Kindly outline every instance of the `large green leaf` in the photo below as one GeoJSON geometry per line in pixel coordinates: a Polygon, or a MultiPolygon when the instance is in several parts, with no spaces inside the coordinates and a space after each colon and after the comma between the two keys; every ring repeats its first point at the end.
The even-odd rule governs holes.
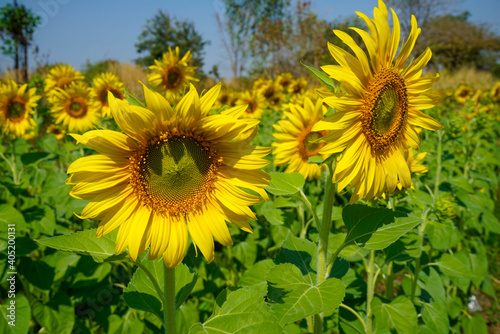
{"type": "Polygon", "coordinates": [[[206,334],[216,334],[227,333],[242,334],[246,333],[250,334],[255,333],[282,333],[282,329],[278,322],[278,320],[263,298],[262,294],[247,288],[242,288],[232,292],[226,290],[221,293],[225,298],[218,297],[214,313],[203,323],[194,324],[190,329],[189,334],[196,334],[201,333],[206,334]]]}
{"type": "Polygon", "coordinates": [[[488,332],[488,328],[486,323],[485,320],[481,314],[475,314],[474,316],[470,318],[466,317],[463,318],[463,329],[465,334],[487,334],[488,332]]]}
{"type": "Polygon", "coordinates": [[[75,320],[75,311],[68,296],[64,293],[60,291],[46,304],[44,304],[38,301],[35,301],[33,307],[33,315],[37,322],[49,332],[47,333],[71,334],[75,320]]]}
{"type": "Polygon", "coordinates": [[[440,334],[445,334],[449,333],[449,322],[445,304],[441,302],[435,302],[428,304],[427,302],[424,306],[422,313],[422,317],[428,329],[427,333],[440,334]]]}
{"type": "Polygon", "coordinates": [[[308,240],[296,237],[290,233],[289,233],[281,245],[280,252],[275,259],[275,263],[279,264],[282,263],[291,263],[297,267],[305,278],[308,283],[313,284],[316,282],[316,268],[317,246],[312,242],[308,240]]]}
{"type": "Polygon", "coordinates": [[[4,239],[7,231],[8,224],[15,224],[16,232],[18,233],[26,228],[26,224],[25,220],[23,216],[20,212],[10,205],[6,204],[0,204],[0,230],[1,231],[4,239]]]}
{"type": "Polygon", "coordinates": [[[468,265],[469,263],[465,264],[462,260],[457,257],[461,253],[457,252],[457,253],[453,255],[445,253],[440,258],[437,262],[437,266],[438,265],[441,271],[447,275],[455,277],[467,277],[467,278],[475,276],[475,274],[471,272],[470,268],[468,265]]]}
{"type": "Polygon", "coordinates": [[[129,310],[124,316],[119,316],[114,314],[109,317],[109,327],[108,334],[131,334],[142,333],[144,330],[144,323],[137,316],[133,310],[129,310]]]}
{"type": "Polygon", "coordinates": [[[345,294],[345,288],[343,283],[339,279],[329,278],[317,286],[306,279],[299,268],[290,263],[284,263],[276,266],[271,269],[267,275],[268,283],[268,296],[270,304],[277,316],[281,325],[294,322],[315,314],[324,313],[331,313],[338,307],[344,298],[345,294]]]}
{"type": "Polygon", "coordinates": [[[0,310],[2,314],[0,318],[0,333],[7,334],[24,334],[28,333],[31,315],[31,309],[28,301],[26,297],[22,294],[18,294],[14,298],[10,299],[6,299],[4,303],[1,305],[0,310]],[[12,306],[11,301],[14,301],[14,307],[12,306]]]}
{"type": "MultiPolygon", "coordinates": [[[[124,299],[128,306],[136,309],[153,312],[163,320],[163,305],[151,280],[143,269],[138,268],[132,278],[124,292],[124,299]]],[[[179,308],[182,303],[187,299],[195,284],[198,276],[184,264],[179,264],[175,269],[175,299],[176,308],[179,308]]],[[[151,274],[158,284],[159,288],[163,291],[164,285],[164,263],[162,258],[154,260],[147,260],[147,252],[138,259],[151,274]]]]}
{"type": "Polygon", "coordinates": [[[28,209],[23,212],[27,222],[32,224],[33,229],[44,234],[53,235],[56,224],[55,215],[53,209],[46,205],[40,205],[28,209]]]}
{"type": "Polygon", "coordinates": [[[244,272],[238,283],[241,286],[252,286],[266,282],[266,278],[268,271],[276,264],[270,259],[265,259],[254,264],[254,265],[244,272]]]}
{"type": "Polygon", "coordinates": [[[377,323],[377,333],[383,332],[387,330],[390,331],[395,330],[399,333],[412,334],[416,334],[418,326],[417,313],[413,304],[406,296],[400,296],[392,301],[391,303],[384,303],[378,298],[374,298],[372,302],[373,311],[375,315],[377,323]]]}
{"type": "Polygon", "coordinates": [[[95,261],[100,263],[106,261],[114,260],[122,258],[126,255],[125,254],[115,255],[117,230],[103,237],[97,238],[95,229],[90,229],[71,234],[36,240],[35,241],[43,245],[60,250],[87,255],[91,255],[95,261]]]}
{"type": "Polygon", "coordinates": [[[305,181],[304,177],[299,173],[276,173],[272,172],[274,173],[270,173],[271,178],[270,182],[269,187],[266,188],[267,191],[275,195],[293,195],[300,191],[303,188],[305,181]]]}
{"type": "Polygon", "coordinates": [[[344,241],[344,246],[355,243],[360,244],[364,244],[366,248],[379,250],[387,247],[417,225],[421,220],[415,217],[408,217],[403,213],[383,208],[375,208],[362,205],[348,205],[343,209],[342,216],[348,232],[344,241]]]}

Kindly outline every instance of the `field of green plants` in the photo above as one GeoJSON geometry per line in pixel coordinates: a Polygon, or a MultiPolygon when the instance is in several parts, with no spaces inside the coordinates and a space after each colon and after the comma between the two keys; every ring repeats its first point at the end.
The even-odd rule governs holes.
{"type": "Polygon", "coordinates": [[[139,77],[145,84],[124,84],[123,72],[90,68],[83,74],[64,64],[49,66],[26,82],[3,77],[0,83],[0,296],[0,333],[97,333],[347,333],[500,333],[500,84],[479,88],[465,84],[446,89],[429,89],[438,76],[421,70],[430,59],[397,56],[412,51],[411,39],[419,34],[413,28],[406,43],[388,25],[386,6],[380,1],[373,18],[366,18],[370,34],[363,35],[363,50],[346,34],[335,32],[346,44],[345,50],[329,44],[332,66],[308,67],[308,77],[295,77],[285,71],[273,78],[261,76],[245,84],[213,84],[208,80],[199,83],[191,53],[171,48],[139,77]],[[348,117],[361,109],[359,122],[348,117]],[[364,95],[354,98],[359,85],[364,95]],[[392,49],[383,36],[397,44],[392,49]]]}

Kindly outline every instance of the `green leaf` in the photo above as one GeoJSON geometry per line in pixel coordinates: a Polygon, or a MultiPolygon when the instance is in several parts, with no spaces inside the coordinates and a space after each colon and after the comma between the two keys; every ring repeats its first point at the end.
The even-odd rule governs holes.
{"type": "Polygon", "coordinates": [[[296,237],[289,232],[287,236],[283,242],[280,249],[280,253],[276,256],[275,261],[276,264],[285,263],[290,263],[296,266],[305,277],[309,284],[313,285],[316,280],[316,262],[317,246],[312,242],[308,240],[296,237]]]}
{"type": "Polygon", "coordinates": [[[276,317],[270,308],[266,304],[262,294],[250,289],[242,288],[232,292],[228,292],[225,300],[221,306],[220,303],[222,298],[217,298],[218,303],[213,314],[202,324],[198,323],[193,325],[190,329],[189,334],[210,334],[233,333],[243,334],[246,333],[281,333],[282,329],[276,317]]]}
{"type": "Polygon", "coordinates": [[[304,64],[301,61],[301,64],[305,67],[315,76],[322,82],[327,86],[330,91],[335,92],[336,88],[333,81],[326,73],[304,64]]]}
{"type": "Polygon", "coordinates": [[[47,157],[48,155],[49,157],[49,153],[45,152],[29,152],[31,153],[26,153],[22,155],[21,156],[21,160],[23,164],[23,165],[28,166],[26,165],[34,164],[47,157]]]}
{"type": "Polygon", "coordinates": [[[146,106],[134,96],[128,93],[126,89],[124,87],[124,93],[126,98],[130,105],[140,106],[141,107],[146,108],[146,106]]]}
{"type": "Polygon", "coordinates": [[[26,223],[24,218],[22,214],[16,209],[10,205],[6,204],[0,204],[0,232],[2,232],[2,235],[6,235],[8,224],[15,224],[16,232],[20,232],[26,228],[26,223]]]}
{"type": "Polygon", "coordinates": [[[9,334],[25,334],[29,332],[31,313],[31,309],[28,301],[26,297],[22,294],[18,294],[13,299],[7,298],[0,308],[2,315],[0,318],[0,333],[9,334]],[[11,306],[11,301],[14,301],[14,310],[12,304],[11,306]],[[15,326],[10,325],[9,322],[11,322],[11,324],[15,324],[15,326]],[[7,308],[11,308],[10,310],[7,308]],[[15,322],[11,321],[15,320],[15,322]]]}
{"type": "Polygon", "coordinates": [[[278,209],[266,208],[264,208],[260,210],[261,214],[265,217],[268,222],[273,225],[283,225],[284,223],[283,211],[278,209]]]}
{"type": "Polygon", "coordinates": [[[439,334],[449,334],[449,322],[446,307],[443,302],[434,302],[429,304],[425,303],[422,313],[422,317],[429,331],[427,331],[428,333],[439,334]]]}
{"type": "Polygon", "coordinates": [[[399,296],[390,303],[382,303],[379,298],[373,298],[372,305],[377,323],[377,332],[382,332],[387,329],[391,330],[395,330],[399,333],[412,334],[416,334],[418,328],[417,313],[413,304],[406,296],[399,296]]]}
{"type": "Polygon", "coordinates": [[[500,223],[493,213],[485,210],[481,216],[481,220],[485,229],[491,232],[498,234],[500,234],[500,223]]]}
{"type": "Polygon", "coordinates": [[[123,316],[119,316],[114,314],[109,317],[109,327],[108,334],[130,334],[143,333],[144,329],[144,323],[133,314],[136,313],[132,310],[130,310],[123,316]]]}
{"type": "Polygon", "coordinates": [[[268,296],[270,304],[277,316],[281,325],[297,321],[312,315],[322,313],[331,313],[338,307],[344,298],[345,294],[345,288],[343,283],[339,279],[331,278],[327,279],[318,286],[305,279],[300,269],[290,263],[284,263],[273,267],[269,272],[267,276],[268,282],[268,296]]]}
{"type": "Polygon", "coordinates": [[[58,141],[53,134],[52,134],[45,136],[38,142],[38,146],[42,149],[50,153],[55,154],[59,154],[60,152],[59,145],[58,141]]]}
{"type": "Polygon", "coordinates": [[[468,278],[474,276],[475,276],[471,271],[469,266],[463,263],[463,261],[457,257],[460,253],[458,252],[453,255],[445,253],[443,254],[437,263],[441,271],[445,274],[449,276],[458,277],[464,277],[468,278]]]}
{"type": "Polygon", "coordinates": [[[20,262],[18,268],[19,272],[27,279],[29,283],[43,290],[51,290],[55,275],[55,270],[46,263],[42,261],[37,260],[33,260],[29,257],[23,257],[20,262]]]}
{"type": "Polygon", "coordinates": [[[269,173],[271,177],[269,187],[264,188],[269,192],[275,195],[293,195],[300,191],[303,188],[305,181],[304,177],[299,173],[269,173]]]}
{"type": "Polygon", "coordinates": [[[426,229],[426,233],[433,248],[440,250],[446,250],[454,247],[460,242],[464,235],[456,228],[455,224],[451,221],[444,221],[443,223],[439,223],[434,221],[429,221],[426,229]]]}
{"type": "Polygon", "coordinates": [[[481,314],[475,314],[472,318],[464,317],[463,320],[463,324],[462,326],[465,334],[487,334],[488,332],[487,324],[486,324],[485,320],[481,314]]]}
{"type": "Polygon", "coordinates": [[[54,235],[54,230],[56,225],[55,216],[53,209],[46,205],[40,205],[35,207],[30,208],[24,211],[24,215],[28,223],[32,224],[33,228],[39,232],[50,235],[54,235]]]}
{"type": "Polygon", "coordinates": [[[251,286],[259,284],[266,281],[266,277],[268,272],[275,264],[271,259],[267,259],[258,262],[248,269],[244,273],[238,282],[238,285],[243,286],[251,286]]]}
{"type": "Polygon", "coordinates": [[[124,257],[125,253],[119,255],[115,255],[116,243],[115,243],[117,231],[116,230],[105,236],[98,238],[96,236],[96,229],[90,229],[70,234],[49,238],[34,240],[43,245],[60,250],[92,256],[95,261],[99,263],[106,261],[116,260],[124,257]]]}
{"type": "Polygon", "coordinates": [[[35,301],[33,307],[33,315],[37,322],[50,333],[66,334],[71,334],[75,320],[75,312],[68,295],[60,291],[46,304],[44,304],[38,301],[35,301]]]}
{"type": "MultiPolygon", "coordinates": [[[[161,319],[163,319],[163,305],[151,280],[143,269],[139,267],[136,271],[124,292],[124,299],[128,306],[137,309],[155,313],[161,319]]],[[[177,309],[187,298],[195,285],[198,276],[193,272],[184,264],[179,264],[175,269],[175,288],[176,292],[175,303],[177,309]]],[[[155,260],[147,260],[147,252],[138,259],[151,274],[158,284],[159,288],[163,291],[164,283],[164,263],[162,257],[155,260]]]]}
{"type": "Polygon", "coordinates": [[[408,217],[403,213],[383,208],[375,208],[362,205],[347,205],[342,212],[342,216],[348,232],[344,242],[344,246],[355,243],[360,244],[365,244],[365,247],[371,249],[384,249],[397,240],[420,222],[420,219],[415,217],[408,217]]]}
{"type": "Polygon", "coordinates": [[[257,243],[253,242],[242,241],[233,246],[232,250],[234,258],[240,262],[245,268],[249,268],[255,263],[257,256],[257,243]]]}

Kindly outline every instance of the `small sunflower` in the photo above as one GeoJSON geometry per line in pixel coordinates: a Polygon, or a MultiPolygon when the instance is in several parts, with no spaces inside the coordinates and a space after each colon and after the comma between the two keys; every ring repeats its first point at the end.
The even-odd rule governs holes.
{"type": "Polygon", "coordinates": [[[305,91],[307,87],[308,83],[306,79],[302,77],[299,78],[295,79],[294,79],[290,85],[288,87],[288,92],[290,95],[294,95],[303,94],[305,91]]]}
{"type": "Polygon", "coordinates": [[[85,82],[73,82],[64,89],[56,88],[55,92],[51,100],[52,104],[51,112],[54,114],[56,124],[63,124],[63,127],[70,131],[82,132],[88,130],[94,126],[98,119],[97,115],[97,111],[94,105],[92,91],[85,82]]]}
{"type": "Polygon", "coordinates": [[[254,91],[247,91],[241,92],[238,96],[236,105],[247,105],[247,108],[243,117],[250,118],[254,118],[259,119],[262,115],[264,111],[265,107],[265,100],[261,95],[254,91]]]}
{"type": "Polygon", "coordinates": [[[101,73],[94,78],[93,83],[93,88],[95,99],[95,106],[98,112],[101,112],[102,116],[106,116],[111,117],[109,110],[109,105],[107,99],[108,91],[112,93],[114,97],[120,99],[124,99],[123,88],[123,83],[119,81],[115,74],[108,72],[104,72],[106,73],[101,73]]]}
{"type": "Polygon", "coordinates": [[[474,96],[474,92],[472,88],[466,85],[461,85],[455,90],[454,94],[456,101],[461,104],[465,104],[468,101],[474,96]]]}
{"type": "Polygon", "coordinates": [[[260,95],[264,97],[267,106],[273,109],[279,108],[281,104],[285,99],[281,86],[272,80],[268,80],[262,84],[258,91],[260,95]]]}
{"type": "Polygon", "coordinates": [[[312,131],[313,126],[322,119],[327,109],[323,104],[322,100],[318,99],[314,105],[310,99],[306,97],[304,101],[304,106],[294,105],[290,105],[290,111],[284,113],[285,119],[278,122],[278,125],[273,125],[277,132],[272,135],[278,140],[271,145],[275,147],[273,154],[275,155],[274,162],[277,166],[282,165],[287,165],[285,172],[299,172],[309,180],[320,177],[322,168],[315,163],[308,163],[309,158],[315,156],[319,156],[324,159],[328,156],[318,153],[325,144],[317,142],[319,138],[325,135],[329,131],[312,131]]]}
{"type": "Polygon", "coordinates": [[[500,81],[497,81],[493,87],[492,88],[490,92],[490,96],[493,101],[498,102],[500,101],[500,81]]]}
{"type": "Polygon", "coordinates": [[[67,86],[73,82],[78,82],[84,80],[84,76],[80,72],[76,71],[69,65],[60,64],[53,67],[49,72],[45,80],[45,86],[44,91],[49,99],[50,99],[57,87],[63,89],[67,86]]]}
{"type": "Polygon", "coordinates": [[[406,155],[409,147],[419,148],[420,140],[416,127],[437,130],[443,128],[440,123],[420,111],[434,106],[438,96],[431,92],[431,86],[438,76],[429,75],[422,77],[422,70],[431,57],[431,52],[428,48],[416,60],[406,63],[420,32],[415,17],[411,18],[412,26],[409,37],[400,49],[400,27],[397,15],[392,11],[393,28],[392,33],[388,21],[388,10],[383,2],[379,1],[379,7],[374,9],[374,20],[361,13],[357,13],[368,26],[370,33],[357,28],[351,28],[361,36],[368,51],[368,56],[346,32],[334,30],[335,34],[352,49],[354,55],[330,43],[329,50],[339,65],[322,66],[324,71],[343,85],[348,94],[334,93],[324,99],[325,103],[338,111],[313,126],[313,131],[332,130],[321,139],[327,144],[318,152],[322,154],[342,153],[338,158],[332,181],[338,183],[338,192],[347,187],[354,190],[349,203],[353,203],[362,198],[369,199],[393,192],[399,182],[405,188],[412,187],[410,169],[406,161],[406,155]]]}
{"type": "Polygon", "coordinates": [[[151,73],[148,74],[148,82],[163,92],[169,91],[176,95],[181,95],[186,87],[189,86],[190,82],[196,82],[200,80],[194,77],[196,67],[189,66],[192,56],[190,50],[180,59],[180,51],[178,46],[173,51],[169,46],[169,51],[163,54],[162,60],[155,60],[155,65],[150,66],[151,73]]]}
{"type": "Polygon", "coordinates": [[[283,73],[279,75],[278,75],[276,79],[276,82],[281,86],[284,91],[288,90],[287,89],[293,81],[293,77],[291,73],[283,73]]]}
{"type": "Polygon", "coordinates": [[[27,84],[21,85],[19,86],[14,80],[9,80],[4,84],[0,84],[0,124],[2,128],[2,133],[16,137],[22,137],[30,130],[34,128],[36,124],[32,117],[34,113],[34,109],[37,105],[37,101],[42,97],[36,94],[36,88],[29,89],[27,84]]]}
{"type": "Polygon", "coordinates": [[[52,124],[51,125],[47,127],[46,132],[48,134],[53,134],[57,140],[61,140],[65,137],[66,131],[59,127],[59,126],[52,124]]]}
{"type": "Polygon", "coordinates": [[[193,85],[173,110],[163,96],[143,87],[147,108],[131,105],[124,101],[116,99],[110,94],[108,98],[113,117],[124,133],[107,130],[90,131],[82,135],[72,135],[77,141],[94,149],[101,154],[79,158],[68,169],[70,176],[67,182],[75,185],[70,194],[77,198],[92,200],[81,212],[81,217],[101,220],[97,232],[99,238],[119,227],[116,243],[116,253],[120,254],[128,245],[129,255],[134,259],[149,247],[149,258],[154,259],[163,255],[165,265],[171,268],[180,263],[185,256],[188,244],[188,230],[193,241],[210,263],[214,257],[214,236],[222,245],[233,245],[226,221],[231,223],[248,232],[252,231],[247,219],[257,218],[249,207],[261,201],[260,197],[247,193],[244,189],[252,191],[267,199],[266,192],[262,189],[269,184],[269,175],[260,169],[269,163],[263,158],[270,153],[270,149],[248,145],[259,121],[240,118],[247,106],[238,106],[213,115],[208,114],[220,90],[220,84],[209,90],[201,99],[193,85]]]}

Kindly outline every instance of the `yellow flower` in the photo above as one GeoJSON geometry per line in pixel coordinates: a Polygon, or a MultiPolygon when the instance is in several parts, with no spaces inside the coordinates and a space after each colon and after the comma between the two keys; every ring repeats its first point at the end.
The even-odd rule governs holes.
{"type": "Polygon", "coordinates": [[[93,83],[93,89],[95,97],[95,107],[97,111],[101,113],[103,117],[106,116],[111,117],[108,101],[107,102],[108,91],[112,93],[114,97],[120,99],[124,99],[123,84],[114,74],[109,72],[104,72],[106,73],[101,73],[94,78],[93,83]]]}
{"type": "Polygon", "coordinates": [[[474,92],[472,88],[466,85],[460,85],[455,91],[454,95],[457,102],[461,104],[465,104],[467,101],[471,99],[474,94],[474,92]]]}
{"type": "Polygon", "coordinates": [[[313,127],[313,131],[332,130],[322,138],[326,145],[318,152],[322,154],[343,153],[338,157],[333,182],[338,182],[338,192],[347,187],[354,190],[349,203],[353,203],[362,198],[369,199],[393,192],[399,182],[405,188],[411,187],[411,178],[410,169],[405,158],[409,147],[419,148],[420,139],[415,126],[433,130],[441,129],[443,125],[420,111],[434,106],[438,96],[430,92],[431,85],[438,76],[429,75],[421,77],[422,70],[431,57],[431,52],[428,48],[416,60],[406,64],[420,30],[413,15],[411,32],[404,45],[400,48],[400,25],[396,14],[392,10],[393,28],[392,35],[388,20],[388,10],[383,2],[379,0],[379,7],[374,9],[374,20],[361,13],[357,13],[368,26],[370,33],[357,28],[353,28],[361,37],[368,50],[368,57],[349,35],[341,31],[334,30],[335,34],[352,49],[354,55],[330,43],[329,48],[332,55],[340,65],[322,66],[323,70],[343,85],[348,94],[334,93],[324,99],[325,103],[338,111],[313,127]]]}
{"type": "Polygon", "coordinates": [[[63,89],[67,86],[73,82],[78,82],[84,80],[84,76],[79,72],[75,71],[71,66],[62,64],[54,66],[47,75],[46,80],[44,91],[49,99],[51,98],[57,87],[63,89]]]}
{"type": "Polygon", "coordinates": [[[55,138],[58,140],[62,140],[65,136],[66,132],[58,126],[53,124],[46,129],[46,133],[49,134],[54,134],[55,138]]]}
{"type": "Polygon", "coordinates": [[[293,81],[293,77],[291,73],[283,73],[277,76],[276,81],[282,88],[282,89],[286,91],[287,89],[293,81]]]}
{"type": "Polygon", "coordinates": [[[267,106],[273,109],[279,108],[282,102],[284,101],[285,97],[281,88],[281,86],[272,80],[266,80],[266,82],[262,84],[258,90],[258,93],[264,97],[267,106]]]}
{"type": "Polygon", "coordinates": [[[248,91],[248,90],[240,93],[236,102],[236,105],[247,105],[247,108],[243,117],[259,119],[262,115],[264,111],[265,107],[265,100],[261,95],[254,91],[248,91]]]}
{"type": "Polygon", "coordinates": [[[37,105],[37,101],[42,97],[35,94],[36,88],[27,89],[28,85],[26,84],[18,86],[16,82],[12,80],[7,80],[6,84],[0,84],[0,124],[2,128],[2,133],[16,137],[23,137],[29,129],[33,129],[36,125],[32,117],[34,113],[34,109],[37,105]]]}
{"type": "Polygon", "coordinates": [[[493,101],[498,102],[500,101],[500,81],[497,81],[490,91],[490,95],[493,101]]]}
{"type": "Polygon", "coordinates": [[[63,124],[64,128],[70,131],[82,132],[91,129],[97,121],[97,111],[94,105],[92,91],[84,82],[73,82],[64,89],[56,88],[51,100],[52,104],[51,112],[54,114],[56,124],[63,124]]]}
{"type": "Polygon", "coordinates": [[[269,162],[263,158],[270,153],[270,149],[248,145],[259,121],[240,118],[246,107],[242,105],[211,116],[209,112],[220,90],[220,83],[200,98],[192,85],[189,91],[173,109],[162,95],[143,87],[147,108],[129,104],[125,101],[115,99],[110,93],[108,97],[112,116],[124,133],[107,130],[94,130],[81,135],[72,135],[77,141],[101,153],[77,159],[68,169],[70,176],[67,183],[75,185],[70,194],[77,198],[92,200],[81,212],[81,218],[91,218],[101,220],[96,234],[99,238],[119,227],[116,243],[116,253],[120,254],[128,245],[129,255],[134,259],[149,247],[149,259],[155,259],[162,255],[165,265],[171,268],[180,263],[185,256],[188,244],[188,230],[193,241],[210,263],[214,257],[214,236],[222,245],[233,245],[226,221],[231,223],[248,232],[252,231],[247,219],[257,218],[249,207],[261,201],[260,197],[248,193],[242,189],[253,191],[268,199],[264,189],[269,183],[269,175],[261,170],[269,162]]]}
{"type": "Polygon", "coordinates": [[[148,74],[148,82],[163,92],[169,91],[176,95],[181,95],[186,87],[189,86],[190,82],[196,82],[200,80],[194,77],[196,67],[188,66],[193,56],[189,50],[181,59],[179,47],[177,47],[173,51],[169,46],[169,51],[163,54],[162,60],[155,60],[155,65],[150,66],[151,73],[148,74]]]}
{"type": "Polygon", "coordinates": [[[278,140],[271,145],[275,147],[273,154],[275,155],[274,162],[277,166],[282,165],[287,165],[285,172],[299,172],[309,180],[321,177],[321,167],[314,163],[308,163],[309,158],[315,156],[319,156],[324,159],[328,156],[318,153],[325,144],[316,142],[319,138],[325,135],[329,131],[312,131],[313,126],[322,119],[327,109],[323,104],[322,100],[318,99],[314,105],[307,96],[304,101],[304,106],[290,104],[290,111],[285,113],[285,119],[278,122],[278,125],[273,125],[277,132],[272,135],[278,140]]]}
{"type": "Polygon", "coordinates": [[[299,78],[295,79],[294,79],[290,85],[288,87],[288,93],[292,95],[295,95],[304,93],[307,87],[308,83],[306,79],[302,77],[299,78]]]}

